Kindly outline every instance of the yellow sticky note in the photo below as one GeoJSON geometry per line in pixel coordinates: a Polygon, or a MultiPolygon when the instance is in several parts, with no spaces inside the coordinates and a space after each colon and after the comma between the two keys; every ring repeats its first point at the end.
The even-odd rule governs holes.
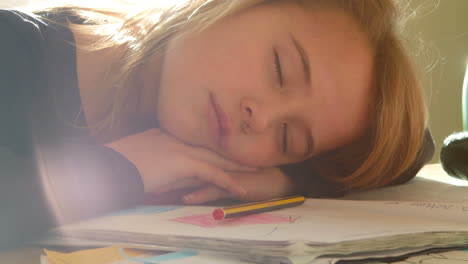
{"type": "MultiPolygon", "coordinates": [[[[103,248],[99,248],[93,249],[83,250],[67,253],[52,251],[44,249],[44,251],[48,259],[51,264],[84,264],[82,263],[91,264],[105,264],[125,260],[125,257],[119,253],[120,247],[105,247],[103,248]]],[[[137,250],[125,249],[125,255],[133,257],[144,255],[145,251],[141,250],[137,250]]]]}

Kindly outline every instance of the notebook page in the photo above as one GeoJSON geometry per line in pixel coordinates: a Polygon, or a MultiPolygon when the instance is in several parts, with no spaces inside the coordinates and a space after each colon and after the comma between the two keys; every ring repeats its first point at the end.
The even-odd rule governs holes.
{"type": "Polygon", "coordinates": [[[232,225],[239,219],[223,221],[217,226],[209,227],[174,221],[178,218],[212,214],[213,207],[195,206],[188,206],[157,214],[135,215],[119,215],[80,223],[63,228],[63,232],[74,230],[100,230],[116,232],[150,234],[169,237],[180,236],[184,237],[229,240],[245,240],[263,242],[305,241],[319,244],[326,243],[333,243],[352,240],[421,232],[456,231],[468,232],[468,204],[446,203],[414,202],[384,201],[348,201],[340,200],[308,199],[304,205],[275,211],[268,214],[286,218],[290,221],[272,223],[232,225]]]}

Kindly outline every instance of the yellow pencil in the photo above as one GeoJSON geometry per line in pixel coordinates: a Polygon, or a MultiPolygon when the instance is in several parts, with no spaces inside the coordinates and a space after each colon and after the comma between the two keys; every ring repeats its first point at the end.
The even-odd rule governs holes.
{"type": "Polygon", "coordinates": [[[251,203],[235,206],[215,209],[212,214],[213,218],[216,220],[222,220],[228,218],[243,216],[258,213],[271,211],[283,208],[291,207],[303,204],[305,200],[305,196],[290,196],[292,197],[280,198],[259,202],[251,203]]]}

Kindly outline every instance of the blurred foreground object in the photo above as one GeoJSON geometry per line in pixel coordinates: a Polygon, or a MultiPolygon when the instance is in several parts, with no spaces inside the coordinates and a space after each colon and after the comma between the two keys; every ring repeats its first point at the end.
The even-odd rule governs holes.
{"type": "Polygon", "coordinates": [[[441,151],[440,158],[443,169],[450,175],[454,177],[459,179],[468,180],[468,131],[464,131],[466,132],[461,132],[452,134],[445,139],[441,151]]]}

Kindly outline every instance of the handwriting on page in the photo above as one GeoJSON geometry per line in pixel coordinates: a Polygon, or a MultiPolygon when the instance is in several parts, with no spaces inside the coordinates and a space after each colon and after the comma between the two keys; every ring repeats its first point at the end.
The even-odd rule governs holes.
{"type": "MultiPolygon", "coordinates": [[[[452,210],[456,210],[457,209],[457,205],[455,204],[451,204],[433,203],[423,202],[419,202],[417,203],[412,203],[411,206],[422,207],[430,209],[452,210]]],[[[467,212],[468,214],[468,205],[458,205],[459,209],[463,212],[467,212]]]]}
{"type": "Polygon", "coordinates": [[[291,221],[290,216],[284,216],[273,214],[258,214],[241,217],[235,218],[227,219],[220,221],[214,220],[212,214],[203,214],[199,215],[194,215],[172,219],[172,221],[180,222],[199,226],[204,227],[212,228],[220,226],[237,226],[241,225],[262,224],[290,223],[291,221]]]}
{"type": "Polygon", "coordinates": [[[429,202],[408,202],[392,201],[388,201],[390,202],[386,202],[386,204],[405,205],[405,204],[411,207],[415,207],[423,209],[433,210],[448,211],[454,211],[459,210],[459,211],[468,213],[468,205],[464,204],[455,203],[451,203],[429,202]]]}

